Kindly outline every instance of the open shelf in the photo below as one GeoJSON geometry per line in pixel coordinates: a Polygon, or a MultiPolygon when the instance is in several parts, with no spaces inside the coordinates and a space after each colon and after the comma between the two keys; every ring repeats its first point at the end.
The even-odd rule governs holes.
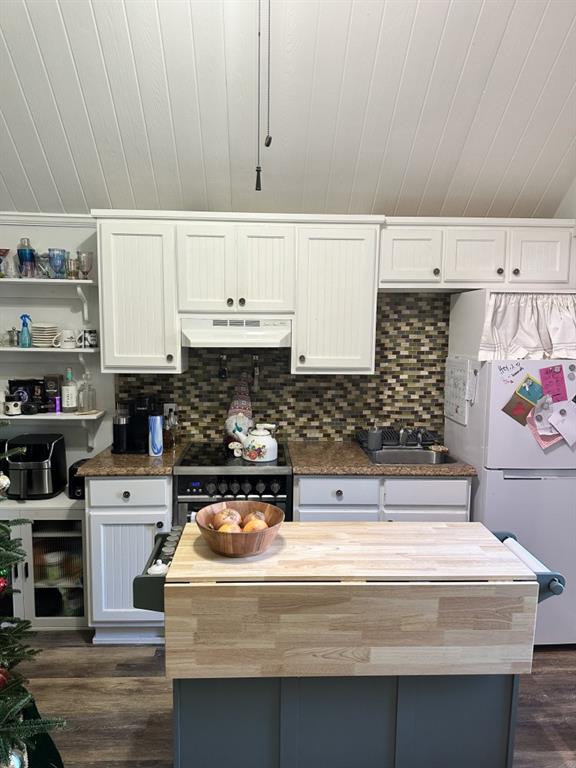
{"type": "Polygon", "coordinates": [[[79,285],[84,286],[97,284],[91,279],[83,280],[85,279],[47,278],[0,278],[0,285],[5,284],[36,285],[79,285]]]}
{"type": "Polygon", "coordinates": [[[35,347],[33,346],[28,348],[5,346],[0,346],[0,352],[11,353],[19,353],[62,354],[91,354],[99,352],[99,348],[84,348],[64,349],[56,347],[35,347]]]}
{"type": "Polygon", "coordinates": [[[73,422],[96,421],[102,419],[107,412],[103,410],[100,410],[94,413],[88,413],[84,414],[80,413],[46,413],[26,415],[22,414],[15,416],[8,416],[7,419],[11,420],[46,421],[64,421],[73,422]]]}
{"type": "Polygon", "coordinates": [[[34,585],[34,589],[83,589],[83,584],[70,578],[64,578],[54,581],[44,580],[36,581],[34,585]]]}

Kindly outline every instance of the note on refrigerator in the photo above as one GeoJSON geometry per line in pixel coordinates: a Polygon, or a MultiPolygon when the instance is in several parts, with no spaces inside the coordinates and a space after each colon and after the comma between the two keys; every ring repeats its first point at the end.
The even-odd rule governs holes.
{"type": "Polygon", "coordinates": [[[559,432],[570,447],[576,446],[576,403],[569,401],[561,403],[557,403],[557,408],[553,414],[549,417],[549,423],[559,432]]]}
{"type": "Polygon", "coordinates": [[[567,400],[567,392],[563,369],[562,365],[555,365],[540,369],[541,384],[544,394],[549,394],[552,398],[553,402],[558,402],[567,400]]]}

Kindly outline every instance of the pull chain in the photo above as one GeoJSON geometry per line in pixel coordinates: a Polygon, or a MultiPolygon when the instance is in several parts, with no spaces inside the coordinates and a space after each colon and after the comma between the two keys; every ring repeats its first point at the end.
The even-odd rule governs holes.
{"type": "Polygon", "coordinates": [[[255,191],[261,191],[261,178],[260,151],[260,133],[261,111],[261,0],[258,0],[258,21],[257,44],[257,125],[257,155],[256,176],[255,191]]]}
{"type": "Polygon", "coordinates": [[[270,133],[270,103],[271,81],[271,0],[268,0],[268,28],[267,51],[267,134],[265,140],[265,146],[268,147],[272,144],[272,137],[270,133]]]}

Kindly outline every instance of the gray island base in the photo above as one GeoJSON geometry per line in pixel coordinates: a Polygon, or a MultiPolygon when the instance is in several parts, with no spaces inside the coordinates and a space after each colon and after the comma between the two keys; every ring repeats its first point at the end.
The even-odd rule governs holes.
{"type": "Polygon", "coordinates": [[[175,768],[512,768],[514,724],[518,677],[513,675],[467,675],[463,676],[437,676],[235,679],[194,679],[174,680],[175,768]]]}

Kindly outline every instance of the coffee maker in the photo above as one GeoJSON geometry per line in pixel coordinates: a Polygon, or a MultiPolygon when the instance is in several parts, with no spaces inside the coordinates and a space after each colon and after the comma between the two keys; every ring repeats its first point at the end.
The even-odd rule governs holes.
{"type": "Polygon", "coordinates": [[[10,486],[7,492],[8,498],[23,500],[34,500],[52,498],[62,492],[66,486],[66,458],[64,437],[60,434],[26,434],[6,440],[6,450],[20,449],[20,451],[6,458],[7,473],[10,480],[10,486]]]}
{"type": "Polygon", "coordinates": [[[148,417],[158,412],[158,407],[155,398],[151,396],[144,396],[124,402],[117,403],[116,412],[113,422],[113,438],[112,453],[133,453],[144,454],[148,453],[148,417]]]}

